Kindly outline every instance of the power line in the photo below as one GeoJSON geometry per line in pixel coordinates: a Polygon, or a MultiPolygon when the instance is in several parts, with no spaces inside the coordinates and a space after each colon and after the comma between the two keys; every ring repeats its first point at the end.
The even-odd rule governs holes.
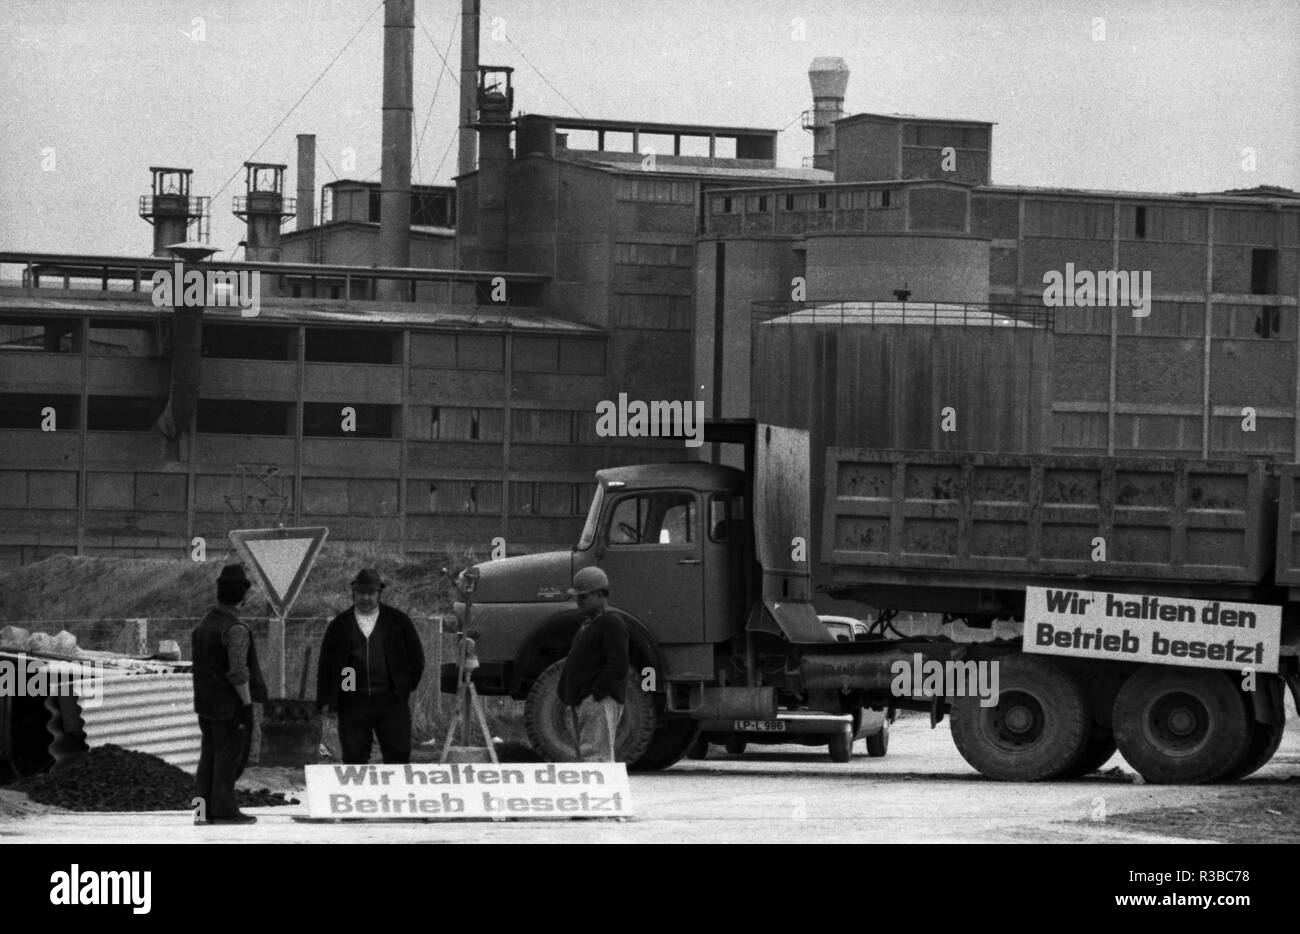
{"type": "MultiPolygon", "coordinates": [[[[383,0],[378,4],[344,46],[326,66],[279,122],[273,128],[245,161],[251,160],[287,120],[330,69],[342,56],[365,28],[373,17],[384,5],[383,0]]],[[[223,185],[211,199],[215,201],[237,177],[242,169],[242,165],[223,185]]]]}
{"type": "Polygon", "coordinates": [[[552,83],[527,57],[515,42],[506,34],[506,41],[518,52],[520,56],[539,77],[581,118],[585,119],[585,115],[562,94],[552,83]]]}
{"type": "MultiPolygon", "coordinates": [[[[451,74],[454,81],[455,79],[446,58],[457,32],[459,16],[453,22],[450,34],[448,39],[446,52],[439,55],[444,65],[439,71],[437,80],[424,123],[416,143],[417,173],[420,165],[420,148],[427,131],[434,107],[439,93],[442,80],[444,74],[451,74]]],[[[416,21],[428,39],[435,52],[439,52],[433,41],[432,37],[424,26],[422,21],[417,17],[416,21]]],[[[456,85],[459,89],[459,81],[456,85]]]]}

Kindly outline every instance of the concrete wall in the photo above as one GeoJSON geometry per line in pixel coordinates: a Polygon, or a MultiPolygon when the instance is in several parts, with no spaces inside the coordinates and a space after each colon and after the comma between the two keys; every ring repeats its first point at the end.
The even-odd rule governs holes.
{"type": "Polygon", "coordinates": [[[807,237],[807,274],[810,299],[839,299],[895,301],[894,291],[906,287],[911,291],[910,301],[929,301],[988,302],[988,241],[970,236],[883,235],[817,235],[807,237]]]}
{"type": "Polygon", "coordinates": [[[851,122],[836,124],[834,170],[836,182],[873,181],[895,180],[902,177],[900,161],[901,127],[894,121],[859,118],[851,122]]]}

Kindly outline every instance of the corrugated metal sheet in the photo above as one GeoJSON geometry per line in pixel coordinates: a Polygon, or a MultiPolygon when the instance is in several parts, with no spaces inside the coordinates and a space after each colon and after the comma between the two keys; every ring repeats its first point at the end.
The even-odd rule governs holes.
{"type": "Polygon", "coordinates": [[[200,750],[201,736],[193,705],[193,684],[191,674],[122,675],[110,674],[103,683],[103,703],[81,707],[87,744],[92,748],[110,744],[151,754],[190,772],[196,771],[200,750]]]}

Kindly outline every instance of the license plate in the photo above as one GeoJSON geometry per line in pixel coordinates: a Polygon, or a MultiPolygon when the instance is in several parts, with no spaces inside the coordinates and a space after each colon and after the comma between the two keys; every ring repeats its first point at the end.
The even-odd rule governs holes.
{"type": "Polygon", "coordinates": [[[733,725],[736,732],[786,732],[786,722],[779,720],[736,720],[733,725]]]}

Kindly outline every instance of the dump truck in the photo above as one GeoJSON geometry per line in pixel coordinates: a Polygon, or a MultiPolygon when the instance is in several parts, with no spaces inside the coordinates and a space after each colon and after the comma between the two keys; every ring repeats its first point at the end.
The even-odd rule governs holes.
{"type": "Polygon", "coordinates": [[[581,616],[565,591],[578,569],[598,564],[612,581],[611,606],[629,622],[631,662],[626,709],[617,736],[618,757],[634,769],[663,769],[686,755],[703,722],[745,729],[778,721],[778,710],[857,716],[863,711],[927,710],[934,725],[947,718],[960,756],[988,778],[1019,782],[1086,775],[1118,752],[1150,783],[1196,783],[1238,779],[1262,767],[1276,751],[1284,730],[1286,686],[1300,708],[1300,465],[1072,455],[884,450],[813,445],[806,430],[737,419],[706,423],[704,441],[739,454],[740,467],[692,461],[601,469],[582,533],[571,549],[480,563],[474,593],[454,611],[476,634],[479,666],[472,676],[480,692],[524,699],[527,734],[542,756],[564,759],[573,755],[555,685],[581,616]],[[838,643],[819,620],[815,603],[824,597],[871,608],[869,639],[838,643]],[[895,625],[900,613],[927,614],[955,625],[922,635],[895,625]]]}

